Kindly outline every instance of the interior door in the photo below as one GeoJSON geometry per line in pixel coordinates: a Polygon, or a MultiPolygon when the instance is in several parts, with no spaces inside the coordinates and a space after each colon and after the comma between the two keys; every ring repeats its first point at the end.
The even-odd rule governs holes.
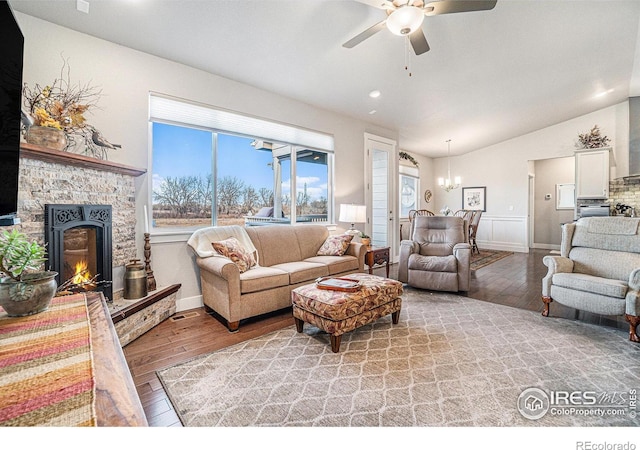
{"type": "MultiPolygon", "coordinates": [[[[396,208],[397,186],[395,173],[396,149],[395,141],[365,133],[365,147],[367,166],[366,181],[366,198],[368,222],[368,228],[372,241],[372,245],[378,247],[390,247],[395,248],[394,244],[396,240],[395,226],[397,219],[395,212],[396,208]]],[[[391,253],[395,256],[397,252],[391,253]]]]}

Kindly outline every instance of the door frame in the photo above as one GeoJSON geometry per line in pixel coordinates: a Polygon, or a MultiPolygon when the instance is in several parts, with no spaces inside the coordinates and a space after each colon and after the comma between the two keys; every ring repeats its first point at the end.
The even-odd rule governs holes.
{"type": "Polygon", "coordinates": [[[364,133],[364,158],[365,162],[364,169],[365,174],[364,178],[365,182],[365,204],[367,208],[367,222],[365,227],[367,234],[371,234],[372,229],[371,218],[372,209],[371,170],[372,162],[370,149],[377,143],[385,146],[389,146],[388,189],[387,195],[388,199],[389,211],[388,232],[391,257],[393,262],[397,262],[399,255],[399,240],[398,187],[399,177],[397,171],[398,148],[395,140],[368,133],[364,133]]]}

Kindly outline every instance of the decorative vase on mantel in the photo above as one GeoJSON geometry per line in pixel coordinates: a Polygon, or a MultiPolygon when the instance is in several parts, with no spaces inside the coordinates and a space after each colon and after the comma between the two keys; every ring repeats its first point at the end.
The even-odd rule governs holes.
{"type": "Polygon", "coordinates": [[[56,128],[39,126],[34,125],[28,128],[25,138],[27,143],[41,146],[57,150],[63,150],[67,145],[67,138],[65,132],[56,128]]]}

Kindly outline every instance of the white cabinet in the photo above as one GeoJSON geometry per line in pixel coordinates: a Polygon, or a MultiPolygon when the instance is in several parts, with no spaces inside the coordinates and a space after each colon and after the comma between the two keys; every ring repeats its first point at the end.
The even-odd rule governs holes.
{"type": "Polygon", "coordinates": [[[580,151],[575,153],[575,187],[577,199],[607,199],[609,194],[609,168],[610,148],[580,151]]]}

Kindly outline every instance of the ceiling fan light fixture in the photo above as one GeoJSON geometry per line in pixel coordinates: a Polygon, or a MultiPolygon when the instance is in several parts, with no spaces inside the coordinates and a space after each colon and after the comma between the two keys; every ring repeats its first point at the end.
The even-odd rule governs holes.
{"type": "Polygon", "coordinates": [[[415,6],[403,6],[393,11],[387,19],[386,24],[388,29],[394,34],[401,36],[406,36],[411,34],[421,26],[425,16],[424,15],[423,10],[415,6]]]}

